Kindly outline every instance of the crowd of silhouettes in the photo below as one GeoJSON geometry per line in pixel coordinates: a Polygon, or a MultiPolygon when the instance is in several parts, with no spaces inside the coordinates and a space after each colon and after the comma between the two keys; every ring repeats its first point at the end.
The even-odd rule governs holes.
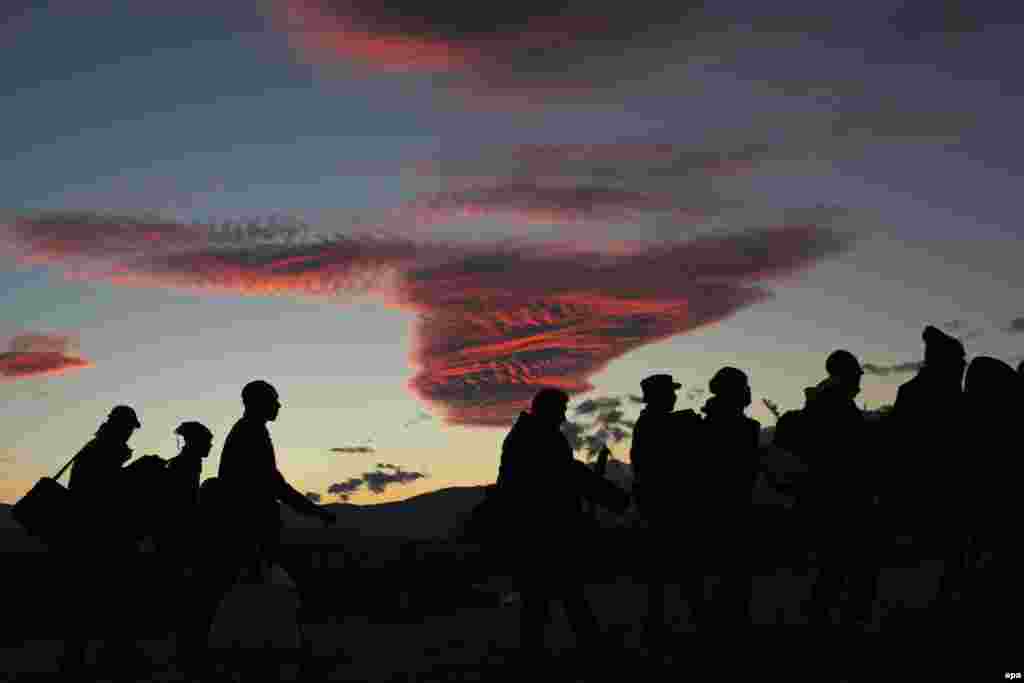
{"type": "MultiPolygon", "coordinates": [[[[631,560],[648,587],[644,632],[652,653],[667,648],[666,586],[677,586],[697,628],[734,632],[751,625],[752,549],[764,534],[803,549],[816,574],[807,617],[810,625],[864,628],[873,621],[885,551],[899,539],[912,543],[918,556],[941,561],[943,569],[934,610],[903,613],[912,628],[949,628],[957,622],[982,624],[998,607],[1020,607],[1022,557],[1015,524],[1021,469],[1016,421],[1024,395],[1024,361],[1016,368],[991,356],[968,359],[962,342],[930,325],[923,330],[924,360],[917,374],[899,388],[894,406],[874,421],[856,404],[864,371],[856,356],[843,348],[826,356],[824,380],[805,390],[805,405],[778,416],[771,441],[801,462],[800,474],[770,481],[793,502],[785,516],[765,517],[778,527],[767,529],[752,501],[753,489],[764,476],[761,424],[744,413],[753,400],[748,374],[732,366],[718,370],[708,384],[710,396],[700,410],[675,410],[679,385],[669,373],[652,374],[640,383],[644,407],[633,429],[630,459],[633,481],[628,493],[603,477],[610,451],[604,450],[595,469],[577,461],[564,430],[569,394],[557,388],[541,389],[503,440],[497,479],[468,520],[465,539],[481,545],[492,569],[516,575],[521,596],[521,647],[528,661],[544,652],[544,629],[554,602],[561,602],[582,650],[600,652],[607,637],[586,595],[577,555],[592,526],[595,507],[636,515],[639,553],[631,560]],[[721,577],[708,601],[707,576],[721,577]]],[[[275,420],[281,407],[276,389],[259,379],[242,388],[243,414],[225,438],[217,475],[200,483],[201,464],[211,451],[214,435],[199,421],[182,422],[174,432],[185,441],[180,453],[168,461],[149,455],[132,462],[127,440],[141,424],[133,408],[118,405],[74,460],[69,487],[82,512],[73,522],[82,530],[58,548],[71,562],[88,554],[73,595],[64,665],[67,670],[84,665],[86,637],[99,634],[119,663],[139,656],[132,646],[130,599],[120,588],[122,578],[135,570],[140,538],[149,537],[163,561],[165,588],[190,599],[174,615],[182,665],[198,672],[209,665],[207,638],[220,601],[240,576],[255,576],[280,558],[281,503],[330,525],[335,515],[291,487],[278,470],[267,422],[275,420]],[[123,492],[146,491],[126,512],[123,492]]]]}

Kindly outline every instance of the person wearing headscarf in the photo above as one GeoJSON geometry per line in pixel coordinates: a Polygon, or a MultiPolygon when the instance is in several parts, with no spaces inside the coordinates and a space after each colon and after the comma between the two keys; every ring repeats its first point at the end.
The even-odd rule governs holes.
{"type": "Polygon", "coordinates": [[[963,380],[966,367],[966,351],[961,341],[928,324],[921,335],[925,348],[922,366],[915,376],[899,387],[893,408],[886,420],[887,449],[885,466],[882,470],[884,518],[896,534],[912,538],[915,555],[941,560],[943,573],[935,607],[930,613],[903,611],[898,617],[929,628],[941,622],[935,615],[941,612],[947,621],[954,618],[952,599],[962,568],[968,537],[963,510],[954,505],[951,492],[959,489],[963,473],[962,460],[965,449],[969,448],[963,380]]]}

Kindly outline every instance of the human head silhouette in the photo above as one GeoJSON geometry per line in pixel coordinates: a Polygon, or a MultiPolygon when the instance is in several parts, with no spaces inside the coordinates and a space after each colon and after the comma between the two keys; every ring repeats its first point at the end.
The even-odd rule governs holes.
{"type": "Polygon", "coordinates": [[[922,338],[925,344],[924,363],[930,373],[941,375],[958,384],[964,379],[964,373],[967,366],[965,348],[959,340],[943,332],[934,326],[927,325],[922,334],[922,338]]]}
{"type": "Polygon", "coordinates": [[[278,394],[272,385],[263,380],[254,380],[245,385],[241,394],[245,415],[252,418],[264,421],[275,421],[281,407],[278,394]]]}
{"type": "Polygon", "coordinates": [[[839,349],[831,353],[826,360],[826,370],[830,378],[834,378],[836,382],[851,399],[857,396],[861,389],[860,382],[863,375],[863,370],[857,358],[850,352],[844,349],[839,349]]]}
{"type": "Polygon", "coordinates": [[[120,443],[126,443],[136,429],[142,427],[134,409],[126,405],[118,405],[113,408],[105,421],[100,427],[96,434],[104,438],[109,438],[120,443]]]}
{"type": "Polygon", "coordinates": [[[743,371],[733,367],[726,366],[717,371],[709,383],[709,390],[719,402],[732,408],[743,410],[751,404],[752,398],[747,376],[743,371]]]}
{"type": "Polygon", "coordinates": [[[969,400],[976,406],[1015,406],[1019,403],[1021,388],[1020,377],[1008,363],[996,358],[985,356],[980,356],[972,359],[966,371],[964,383],[965,392],[969,400]]]}
{"type": "Polygon", "coordinates": [[[531,415],[543,423],[557,428],[566,420],[566,410],[569,400],[568,394],[556,388],[543,388],[535,395],[531,403],[531,415]]]}
{"type": "Polygon", "coordinates": [[[197,455],[202,458],[208,457],[212,446],[213,435],[203,424],[196,421],[188,421],[182,423],[176,428],[174,433],[183,437],[185,443],[181,451],[197,455]]]}
{"type": "Polygon", "coordinates": [[[647,408],[656,411],[668,412],[673,409],[677,400],[676,392],[682,385],[674,380],[671,374],[659,373],[648,376],[641,381],[642,401],[647,404],[647,408]]]}

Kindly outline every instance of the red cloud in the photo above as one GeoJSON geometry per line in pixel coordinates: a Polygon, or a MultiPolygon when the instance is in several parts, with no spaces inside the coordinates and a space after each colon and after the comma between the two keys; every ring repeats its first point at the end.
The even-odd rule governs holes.
{"type": "Polygon", "coordinates": [[[474,89],[514,91],[524,86],[561,93],[574,84],[585,89],[592,78],[584,76],[581,83],[563,72],[594,57],[608,56],[647,42],[656,46],[670,41],[652,39],[655,35],[679,37],[679,28],[703,2],[621,4],[578,0],[553,4],[549,1],[527,0],[505,4],[358,0],[272,0],[271,21],[285,33],[301,57],[316,64],[347,63],[383,71],[455,72],[469,77],[474,89]]]}
{"type": "Polygon", "coordinates": [[[314,62],[336,61],[340,59],[352,61],[387,71],[423,70],[427,71],[448,70],[466,66],[476,56],[467,48],[461,48],[436,40],[415,37],[396,32],[361,27],[357,16],[331,11],[330,4],[313,0],[279,0],[274,15],[286,31],[295,49],[314,62]]]}
{"type": "Polygon", "coordinates": [[[409,386],[420,399],[443,404],[450,424],[507,426],[542,386],[556,386],[572,394],[592,390],[588,378],[630,350],[711,324],[769,296],[766,290],[743,283],[790,272],[845,247],[844,240],[813,226],[794,226],[725,238],[707,239],[666,247],[652,246],[644,253],[618,258],[613,264],[595,265],[592,259],[578,256],[549,258],[524,252],[480,254],[407,274],[401,300],[420,314],[412,360],[418,371],[409,386]]]}
{"type": "Polygon", "coordinates": [[[18,379],[37,376],[62,374],[69,371],[94,366],[91,362],[79,356],[75,351],[77,344],[72,337],[66,335],[34,333],[25,333],[12,338],[9,352],[0,353],[0,377],[18,379]]]}
{"type": "MultiPolygon", "coordinates": [[[[252,294],[333,295],[356,289],[387,295],[392,303],[418,313],[411,359],[417,371],[409,386],[418,397],[440,406],[450,424],[507,426],[541,386],[558,386],[573,394],[592,389],[588,379],[614,359],[634,349],[722,319],[770,295],[755,283],[805,267],[846,247],[846,239],[810,223],[684,242],[636,243],[628,250],[595,244],[523,243],[485,246],[455,243],[428,245],[390,238],[342,237],[318,244],[257,244],[215,248],[199,228],[184,228],[200,232],[193,245],[170,225],[160,233],[174,238],[151,240],[142,236],[151,226],[120,223],[99,229],[113,249],[113,266],[89,274],[119,284],[165,287],[187,287],[252,294]]],[[[67,242],[57,221],[49,221],[39,234],[26,222],[9,235],[24,254],[61,266],[87,264],[98,255],[96,246],[83,238],[83,222],[67,225],[67,242]]],[[[65,355],[56,343],[41,350],[4,354],[5,374],[32,374],[85,366],[88,362],[65,355]]]]}

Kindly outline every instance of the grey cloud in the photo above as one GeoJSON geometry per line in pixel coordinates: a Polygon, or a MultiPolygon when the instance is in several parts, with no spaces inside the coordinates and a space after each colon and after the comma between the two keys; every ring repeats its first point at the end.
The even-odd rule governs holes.
{"type": "Polygon", "coordinates": [[[353,477],[342,482],[331,484],[326,491],[330,494],[338,496],[342,501],[347,501],[351,494],[362,488],[365,482],[362,477],[353,477]]]}
{"type": "Polygon", "coordinates": [[[880,365],[869,363],[865,363],[861,366],[865,374],[880,376],[886,376],[894,374],[907,374],[915,372],[923,367],[923,361],[911,361],[890,365],[880,365]]]}
{"type": "Polygon", "coordinates": [[[426,474],[419,472],[403,470],[400,466],[390,465],[386,465],[382,467],[378,465],[379,469],[375,471],[364,473],[363,478],[369,490],[376,494],[383,493],[388,486],[407,484],[426,477],[426,474]]]}

